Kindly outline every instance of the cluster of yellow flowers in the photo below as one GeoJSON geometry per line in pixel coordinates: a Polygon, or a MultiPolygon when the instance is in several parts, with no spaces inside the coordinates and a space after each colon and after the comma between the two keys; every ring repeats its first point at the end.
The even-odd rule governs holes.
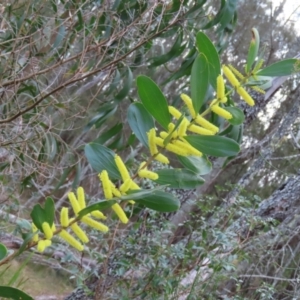
{"type": "MultiPolygon", "coordinates": [[[[173,123],[168,124],[168,131],[161,131],[157,137],[155,127],[147,132],[151,158],[148,162],[142,162],[139,167],[136,175],[131,177],[129,172],[120,156],[115,155],[114,160],[122,179],[122,183],[118,189],[110,179],[107,171],[103,170],[99,175],[100,180],[103,188],[105,199],[110,200],[114,197],[118,198],[125,194],[130,190],[136,190],[141,189],[133,179],[137,176],[141,178],[148,178],[152,180],[158,179],[158,174],[147,169],[148,164],[154,159],[168,165],[170,160],[162,154],[158,147],[182,156],[202,156],[201,152],[189,144],[184,138],[187,134],[187,131],[202,135],[214,135],[219,132],[219,128],[204,118],[207,112],[211,111],[220,116],[228,120],[233,117],[231,113],[222,107],[227,101],[223,76],[219,75],[217,78],[217,91],[216,99],[211,101],[209,109],[200,115],[194,109],[191,98],[185,94],[181,94],[181,98],[187,107],[191,118],[187,118],[178,110],[174,106],[169,106],[169,111],[175,120],[182,120],[178,126],[173,123]]],[[[100,211],[94,211],[80,218],[78,213],[86,207],[85,194],[83,188],[79,187],[77,190],[77,196],[72,192],[67,194],[75,216],[69,219],[69,208],[63,207],[60,214],[60,226],[57,230],[54,222],[52,226],[45,221],[42,225],[42,229],[44,237],[40,240],[38,230],[33,223],[32,228],[34,235],[32,241],[37,244],[38,251],[42,252],[51,245],[52,236],[57,235],[79,251],[85,250],[83,244],[88,243],[89,239],[87,235],[77,223],[81,222],[102,232],[106,232],[110,229],[105,225],[90,217],[106,220],[106,216],[100,211]],[[70,228],[80,241],[75,238],[68,232],[70,228]]],[[[241,84],[236,77],[235,74],[241,79],[245,77],[231,66],[223,66],[223,72],[236,91],[250,106],[254,106],[254,101],[241,84]]],[[[128,218],[120,204],[114,203],[111,207],[122,223],[127,224],[128,218]]],[[[128,202],[134,204],[133,199],[128,202]]]]}
{"type": "MultiPolygon", "coordinates": [[[[58,230],[53,222],[52,226],[45,221],[42,226],[44,238],[40,239],[37,227],[32,222],[32,230],[34,234],[32,241],[37,244],[37,251],[42,252],[51,245],[51,241],[54,235],[57,235],[79,251],[84,251],[84,244],[88,243],[89,239],[87,235],[78,223],[81,222],[89,226],[105,233],[110,229],[107,226],[100,222],[93,219],[92,217],[105,220],[106,216],[100,211],[94,211],[80,218],[78,213],[86,207],[84,188],[80,187],[77,190],[77,196],[72,192],[68,193],[68,198],[74,213],[74,217],[69,219],[69,208],[65,207],[62,208],[60,214],[60,226],[58,230]],[[71,229],[80,241],[77,240],[74,236],[69,233],[68,229],[71,229]]],[[[125,165],[120,156],[115,155],[114,159],[121,176],[123,182],[119,189],[117,188],[109,178],[108,173],[105,169],[98,175],[102,185],[105,199],[110,200],[114,197],[120,197],[130,190],[137,190],[141,188],[133,181],[125,165]]],[[[140,178],[150,178],[154,180],[158,178],[157,174],[148,170],[146,162],[142,162],[137,173],[140,178]]],[[[120,204],[114,203],[111,207],[122,223],[128,223],[128,218],[120,204]]],[[[129,203],[134,204],[134,200],[130,200],[129,203]]]]}

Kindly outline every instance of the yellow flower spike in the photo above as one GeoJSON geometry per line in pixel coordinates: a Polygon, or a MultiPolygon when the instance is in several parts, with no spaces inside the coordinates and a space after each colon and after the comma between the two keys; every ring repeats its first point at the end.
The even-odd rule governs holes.
{"type": "Polygon", "coordinates": [[[85,208],[86,207],[85,196],[84,189],[82,187],[78,187],[77,191],[77,195],[78,203],[80,207],[81,210],[85,208]]]}
{"type": "Polygon", "coordinates": [[[240,86],[240,82],[238,80],[232,72],[227,66],[226,67],[224,64],[222,68],[225,75],[229,81],[232,85],[232,86],[236,88],[240,86]]]}
{"type": "Polygon", "coordinates": [[[182,113],[174,107],[172,106],[168,106],[169,112],[175,119],[179,119],[181,117],[182,113]]]}
{"type": "Polygon", "coordinates": [[[227,97],[225,97],[219,100],[221,103],[227,103],[227,99],[228,101],[227,97]]]}
{"type": "Polygon", "coordinates": [[[96,211],[92,211],[91,214],[92,216],[97,218],[99,219],[106,220],[107,218],[101,211],[97,210],[96,211]]]}
{"type": "Polygon", "coordinates": [[[244,88],[240,87],[237,90],[237,92],[249,106],[254,106],[255,104],[254,100],[252,98],[244,88]]]}
{"type": "Polygon", "coordinates": [[[133,190],[139,190],[140,188],[132,179],[131,182],[130,189],[133,190]]]}
{"type": "Polygon", "coordinates": [[[165,148],[164,141],[163,139],[159,137],[155,137],[155,143],[159,146],[163,148],[165,148]]]}
{"type": "Polygon", "coordinates": [[[130,189],[132,180],[131,179],[127,179],[120,187],[119,189],[122,194],[124,194],[130,189]]]}
{"type": "Polygon", "coordinates": [[[43,221],[42,226],[43,232],[45,236],[47,239],[51,239],[53,237],[53,233],[51,228],[49,224],[50,223],[44,222],[43,221]]]}
{"type": "Polygon", "coordinates": [[[250,86],[250,88],[262,94],[263,94],[267,93],[262,89],[257,86],[250,86]]]}
{"type": "Polygon", "coordinates": [[[219,100],[224,98],[225,96],[225,87],[224,80],[222,75],[219,75],[217,78],[217,99],[219,100]]]}
{"type": "Polygon", "coordinates": [[[139,177],[143,178],[147,178],[153,180],[157,180],[159,176],[158,175],[157,173],[150,171],[146,169],[141,169],[143,170],[139,170],[138,173],[139,177]]]}
{"type": "Polygon", "coordinates": [[[44,250],[48,247],[51,246],[51,242],[52,244],[51,240],[40,240],[37,245],[37,251],[41,253],[45,251],[44,250]]]}
{"type": "Polygon", "coordinates": [[[213,112],[227,120],[232,118],[232,117],[231,113],[230,113],[224,109],[217,105],[215,105],[211,107],[211,109],[213,112]]]}
{"type": "MultiPolygon", "coordinates": [[[[148,143],[150,151],[150,153],[152,156],[156,154],[157,154],[158,150],[154,140],[156,136],[156,133],[154,128],[153,128],[148,132],[147,133],[148,139],[148,143]]],[[[124,182],[127,180],[123,180],[124,182]]]]}
{"type": "Polygon", "coordinates": [[[108,232],[109,228],[105,225],[100,222],[98,222],[86,216],[84,216],[81,220],[82,222],[91,227],[103,232],[108,232]]]}
{"type": "Polygon", "coordinates": [[[103,170],[100,174],[100,179],[102,183],[104,194],[104,195],[106,199],[110,199],[113,198],[111,183],[109,179],[108,174],[106,170],[103,170]]]}
{"type": "Polygon", "coordinates": [[[192,116],[193,120],[197,115],[197,114],[194,109],[193,105],[192,100],[189,96],[185,94],[181,94],[181,98],[184,102],[188,108],[191,116],[192,116]]]}
{"type": "Polygon", "coordinates": [[[75,214],[76,215],[78,215],[78,212],[81,210],[78,202],[74,193],[73,192],[69,192],[71,193],[68,193],[68,197],[72,207],[75,214]]]}
{"type": "Polygon", "coordinates": [[[204,155],[198,150],[192,146],[186,141],[184,139],[184,141],[177,140],[173,142],[173,144],[179,147],[181,147],[185,149],[189,152],[189,155],[200,156],[204,155]]]}
{"type": "Polygon", "coordinates": [[[68,227],[69,225],[69,211],[67,207],[63,207],[61,210],[60,217],[60,222],[62,227],[68,227]]]}
{"type": "Polygon", "coordinates": [[[121,193],[111,181],[110,182],[113,196],[117,197],[121,197],[121,193]]]}
{"type": "Polygon", "coordinates": [[[213,99],[210,104],[210,107],[218,103],[220,101],[216,99],[213,99]]]}
{"type": "Polygon", "coordinates": [[[53,223],[51,229],[53,233],[57,230],[56,229],[55,223],[53,223]]]}
{"type": "Polygon", "coordinates": [[[236,68],[231,65],[228,65],[229,69],[233,72],[233,74],[241,80],[244,80],[245,78],[236,68]]]}
{"type": "Polygon", "coordinates": [[[164,132],[166,131],[162,131],[160,132],[160,136],[162,139],[166,139],[169,134],[170,133],[164,132]]]}
{"type": "Polygon", "coordinates": [[[178,128],[178,136],[181,137],[185,136],[186,134],[187,128],[190,123],[188,120],[189,119],[184,118],[180,124],[178,128]]]}
{"type": "Polygon", "coordinates": [[[62,230],[59,234],[60,237],[66,241],[66,242],[79,251],[83,251],[84,250],[84,246],[78,241],[69,233],[65,230],[62,230]]]}
{"type": "Polygon", "coordinates": [[[112,208],[123,224],[127,224],[128,223],[128,219],[124,211],[121,206],[117,203],[116,202],[113,206],[112,204],[112,208]]]}
{"type": "MultiPolygon", "coordinates": [[[[71,226],[71,228],[76,235],[81,241],[83,243],[88,243],[89,241],[89,239],[86,234],[79,226],[77,223],[73,223],[71,226]]],[[[71,219],[70,222],[71,222],[75,219],[71,219]]]]}
{"type": "Polygon", "coordinates": [[[213,132],[213,133],[217,133],[219,130],[219,128],[213,124],[208,121],[204,118],[202,116],[198,115],[195,120],[196,123],[204,128],[213,132]]]}
{"type": "Polygon", "coordinates": [[[173,144],[170,144],[170,143],[166,145],[166,149],[169,151],[182,156],[186,156],[190,155],[186,149],[180,147],[173,144]]]}
{"type": "Polygon", "coordinates": [[[38,242],[39,238],[38,235],[37,231],[38,233],[38,230],[34,223],[31,224],[32,230],[32,232],[35,233],[32,238],[33,243],[34,242],[38,242]]]}
{"type": "Polygon", "coordinates": [[[173,123],[169,123],[168,126],[168,133],[169,135],[172,131],[172,138],[177,138],[178,136],[178,134],[176,130],[174,130],[175,126],[173,123]]]}
{"type": "Polygon", "coordinates": [[[213,134],[215,133],[210,130],[208,130],[199,126],[193,124],[188,127],[188,131],[189,131],[202,135],[215,135],[213,134]]]}
{"type": "Polygon", "coordinates": [[[125,180],[130,178],[130,175],[125,165],[120,156],[116,155],[115,156],[115,161],[118,169],[121,175],[123,181],[125,181],[125,180]]]}
{"type": "Polygon", "coordinates": [[[156,160],[164,164],[168,164],[170,163],[169,160],[165,155],[161,154],[157,154],[154,158],[156,160]]]}

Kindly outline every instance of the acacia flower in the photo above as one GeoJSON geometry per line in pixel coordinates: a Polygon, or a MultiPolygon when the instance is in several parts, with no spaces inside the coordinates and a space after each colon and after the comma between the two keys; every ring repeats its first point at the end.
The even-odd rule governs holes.
{"type": "Polygon", "coordinates": [[[241,80],[245,80],[245,78],[236,68],[231,65],[228,65],[229,69],[233,72],[233,74],[241,80]]]}
{"type": "Polygon", "coordinates": [[[32,238],[33,243],[34,242],[38,242],[39,239],[38,234],[38,230],[34,223],[31,224],[32,230],[32,232],[35,233],[32,238]]]}
{"type": "Polygon", "coordinates": [[[168,150],[169,151],[182,156],[188,156],[189,154],[187,150],[183,148],[177,146],[173,144],[169,143],[166,145],[164,145],[164,140],[162,138],[156,137],[155,139],[155,143],[159,146],[168,150]]]}
{"type": "Polygon", "coordinates": [[[238,88],[240,85],[240,83],[233,73],[227,66],[223,65],[223,67],[222,68],[225,75],[234,88],[238,88]]]}
{"type": "Polygon", "coordinates": [[[172,131],[172,138],[177,138],[178,136],[178,134],[176,130],[173,129],[175,129],[175,125],[173,123],[169,123],[168,126],[168,133],[170,134],[172,131]]]}
{"type": "Polygon", "coordinates": [[[189,155],[200,156],[204,155],[203,154],[195,148],[189,144],[186,140],[177,140],[172,142],[175,146],[182,147],[184,149],[188,151],[189,155]]]}
{"type": "Polygon", "coordinates": [[[230,113],[224,109],[217,105],[213,105],[211,108],[211,109],[213,112],[227,120],[232,118],[232,117],[231,113],[230,113]]]}
{"type": "Polygon", "coordinates": [[[114,158],[118,169],[121,175],[123,181],[125,181],[125,180],[130,178],[130,175],[125,165],[120,156],[116,155],[115,154],[115,158],[114,158]]]}
{"type": "MultiPolygon", "coordinates": [[[[148,133],[147,131],[149,150],[150,148],[150,153],[153,157],[156,160],[160,162],[165,164],[169,164],[169,160],[167,157],[160,153],[158,153],[157,144],[156,146],[155,141],[156,133],[154,128],[152,128],[148,133]]],[[[132,187],[132,189],[138,189],[133,187],[132,187]]],[[[138,188],[139,190],[139,187],[138,188]]]]}
{"type": "Polygon", "coordinates": [[[101,211],[97,210],[93,211],[91,213],[92,216],[97,218],[100,219],[106,220],[107,218],[101,211]]]}
{"type": "Polygon", "coordinates": [[[85,208],[86,208],[86,204],[85,199],[84,189],[82,187],[78,187],[77,191],[77,195],[78,203],[80,207],[81,210],[85,208]]]}
{"type": "Polygon", "coordinates": [[[156,160],[164,164],[168,164],[170,163],[168,158],[164,155],[160,153],[154,156],[155,160],[156,160]]]}
{"type": "Polygon", "coordinates": [[[69,192],[71,193],[68,193],[68,197],[74,212],[76,216],[77,216],[79,212],[81,209],[79,204],[74,193],[73,192],[69,192]]]}
{"type": "Polygon", "coordinates": [[[42,227],[45,237],[50,240],[50,238],[51,240],[53,236],[53,232],[49,224],[50,223],[44,222],[42,223],[42,227]]]}
{"type": "Polygon", "coordinates": [[[222,103],[226,103],[227,101],[227,97],[225,95],[225,86],[223,76],[220,74],[217,78],[217,99],[222,103]]]}
{"type": "Polygon", "coordinates": [[[98,222],[86,216],[82,217],[81,221],[86,224],[98,230],[104,232],[106,232],[110,229],[107,226],[100,222],[98,222]]]}
{"type": "Polygon", "coordinates": [[[217,133],[219,130],[219,128],[213,124],[208,121],[204,118],[202,116],[198,115],[195,120],[196,123],[206,129],[214,133],[217,133]]]}
{"type": "MultiPolygon", "coordinates": [[[[79,226],[77,223],[74,223],[70,226],[73,231],[76,235],[82,242],[83,243],[88,243],[89,241],[89,239],[86,234],[79,226]]],[[[69,220],[72,222],[74,219],[69,220]]]]}
{"type": "Polygon", "coordinates": [[[142,162],[140,165],[138,173],[139,177],[143,178],[147,178],[153,180],[157,180],[159,176],[158,175],[158,174],[149,170],[145,167],[144,167],[146,163],[147,162],[142,162]]]}
{"type": "Polygon", "coordinates": [[[192,116],[193,119],[195,119],[197,115],[197,114],[194,109],[193,105],[192,100],[189,96],[185,94],[181,94],[181,98],[184,102],[188,108],[191,116],[192,116]]]}
{"type": "Polygon", "coordinates": [[[62,230],[59,234],[59,236],[63,239],[69,244],[75,248],[79,251],[83,251],[84,250],[84,246],[78,241],[69,233],[65,230],[62,230]]]}
{"type": "Polygon", "coordinates": [[[100,177],[99,175],[101,181],[104,193],[105,198],[108,199],[108,200],[113,198],[111,182],[110,182],[108,174],[106,170],[104,170],[100,173],[100,177]]]}
{"type": "Polygon", "coordinates": [[[63,207],[61,210],[60,217],[60,222],[62,227],[68,227],[69,225],[69,214],[68,209],[67,207],[63,207]]]}
{"type": "Polygon", "coordinates": [[[214,135],[214,131],[213,133],[212,131],[201,127],[194,124],[192,124],[188,127],[188,131],[189,131],[202,135],[214,135]]]}
{"type": "Polygon", "coordinates": [[[174,107],[172,106],[168,106],[169,112],[175,119],[179,119],[181,117],[182,113],[174,107]]]}
{"type": "Polygon", "coordinates": [[[245,101],[249,106],[254,106],[255,104],[254,100],[252,98],[248,93],[243,87],[239,87],[237,90],[237,92],[245,101]]]}
{"type": "Polygon", "coordinates": [[[183,119],[180,124],[178,128],[178,136],[181,137],[185,136],[186,134],[187,128],[190,123],[188,120],[189,119],[184,118],[183,119]]]}
{"type": "Polygon", "coordinates": [[[52,240],[47,239],[45,240],[40,240],[37,245],[37,249],[40,253],[44,252],[45,249],[50,246],[52,242],[50,241],[52,240]]]}

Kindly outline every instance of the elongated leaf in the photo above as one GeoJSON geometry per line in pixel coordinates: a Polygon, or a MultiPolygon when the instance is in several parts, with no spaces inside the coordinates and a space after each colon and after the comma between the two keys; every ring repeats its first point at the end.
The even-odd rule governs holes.
{"type": "Polygon", "coordinates": [[[202,29],[208,29],[219,23],[221,19],[224,12],[224,7],[225,9],[226,2],[225,0],[221,0],[221,5],[219,10],[215,17],[202,27],[202,29]]]}
{"type": "Polygon", "coordinates": [[[173,188],[184,189],[193,189],[200,185],[204,183],[204,179],[199,176],[193,172],[189,170],[185,169],[162,169],[155,172],[159,175],[159,177],[155,182],[159,184],[166,185],[173,188]]]}
{"type": "Polygon", "coordinates": [[[221,73],[221,68],[219,56],[217,51],[215,47],[208,37],[202,32],[198,32],[196,38],[196,43],[199,53],[203,54],[206,59],[208,64],[209,75],[209,82],[214,88],[216,91],[216,84],[218,75],[221,73]]]}
{"type": "Polygon", "coordinates": [[[99,210],[101,211],[109,208],[118,201],[112,199],[110,200],[103,200],[98,202],[91,205],[90,205],[79,212],[78,215],[79,217],[83,217],[83,216],[92,212],[93,211],[99,210]]]}
{"type": "Polygon", "coordinates": [[[249,48],[248,53],[247,59],[246,72],[250,72],[252,68],[252,66],[258,54],[259,47],[260,43],[260,39],[259,34],[256,28],[252,28],[252,37],[249,48]]]}
{"type": "Polygon", "coordinates": [[[224,109],[231,113],[233,117],[233,118],[228,120],[229,123],[233,125],[238,125],[243,123],[245,118],[245,116],[242,110],[236,107],[224,107],[224,109]]]}
{"type": "Polygon", "coordinates": [[[0,286],[0,297],[8,298],[16,300],[32,300],[34,299],[27,294],[20,290],[19,289],[7,286],[0,286]]]}
{"type": "Polygon", "coordinates": [[[181,30],[177,37],[177,38],[169,52],[162,55],[158,57],[154,57],[152,60],[151,67],[155,67],[166,63],[174,58],[178,56],[182,53],[185,48],[185,44],[184,46],[181,46],[183,34],[182,30],[181,30]]]}
{"type": "Polygon", "coordinates": [[[33,209],[30,215],[33,221],[33,222],[38,229],[43,232],[42,225],[43,223],[47,221],[45,210],[42,208],[40,204],[36,204],[33,208],[33,209]]]}
{"type": "Polygon", "coordinates": [[[172,194],[161,191],[153,191],[152,193],[140,199],[134,199],[135,202],[140,203],[151,209],[162,212],[171,212],[176,211],[180,208],[180,203],[178,199],[172,195],[172,194]]]}
{"type": "Polygon", "coordinates": [[[194,173],[198,174],[199,175],[205,175],[211,172],[212,168],[212,165],[205,155],[201,156],[203,157],[193,156],[186,156],[188,157],[181,156],[177,156],[178,159],[182,165],[194,173]]]}
{"type": "Polygon", "coordinates": [[[147,133],[150,129],[155,127],[154,121],[152,117],[149,113],[145,108],[143,104],[139,103],[134,103],[129,106],[127,113],[127,117],[130,127],[136,136],[142,144],[146,147],[148,147],[148,140],[147,133]]]}
{"type": "Polygon", "coordinates": [[[116,100],[120,101],[126,97],[129,92],[131,88],[133,79],[133,75],[130,68],[128,67],[124,77],[125,77],[124,82],[123,88],[120,91],[115,97],[116,100]]]}
{"type": "Polygon", "coordinates": [[[300,60],[298,59],[286,59],[279,62],[277,62],[261,70],[256,74],[259,76],[270,76],[274,77],[281,76],[287,76],[296,73],[300,71],[300,60]]]}
{"type": "Polygon", "coordinates": [[[184,138],[194,147],[203,153],[211,156],[222,157],[233,156],[238,154],[240,150],[238,143],[237,143],[231,139],[221,136],[188,136],[184,138]]]}
{"type": "Polygon", "coordinates": [[[191,75],[191,94],[192,98],[193,106],[196,112],[197,113],[198,113],[204,102],[205,98],[209,85],[209,74],[208,61],[206,57],[201,52],[195,60],[193,64],[191,75]]]}
{"type": "Polygon", "coordinates": [[[7,253],[7,249],[5,245],[1,243],[0,244],[0,261],[6,257],[7,253]]]}
{"type": "Polygon", "coordinates": [[[111,150],[104,146],[100,144],[94,143],[90,143],[85,146],[85,154],[87,158],[88,162],[89,162],[93,169],[99,173],[104,170],[108,170],[107,171],[109,175],[110,179],[121,179],[121,177],[118,169],[115,163],[114,159],[115,153],[111,150]]]}
{"type": "Polygon", "coordinates": [[[222,10],[222,15],[220,19],[220,26],[218,29],[218,31],[220,31],[226,28],[234,18],[235,16],[237,4],[238,0],[227,0],[226,3],[226,4],[222,10]]]}
{"type": "Polygon", "coordinates": [[[112,138],[120,133],[123,127],[123,124],[121,123],[115,125],[107,131],[103,133],[95,140],[94,139],[94,143],[105,144],[108,140],[112,139],[112,138]]]}
{"type": "Polygon", "coordinates": [[[167,101],[165,97],[159,88],[155,83],[155,82],[148,77],[144,76],[139,76],[137,79],[138,93],[141,100],[144,106],[148,111],[166,131],[171,119],[168,109],[167,101]]]}
{"type": "Polygon", "coordinates": [[[45,203],[45,209],[46,219],[50,226],[51,227],[53,223],[54,219],[55,207],[53,199],[51,197],[47,197],[45,203]]]}

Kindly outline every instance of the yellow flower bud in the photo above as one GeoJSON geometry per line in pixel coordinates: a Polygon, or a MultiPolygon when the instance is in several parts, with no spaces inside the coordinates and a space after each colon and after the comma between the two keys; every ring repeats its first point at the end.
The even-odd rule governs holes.
{"type": "Polygon", "coordinates": [[[181,94],[181,98],[184,102],[188,108],[191,116],[192,116],[193,120],[195,118],[197,114],[194,109],[193,105],[192,100],[189,96],[185,94],[181,94]]]}
{"type": "Polygon", "coordinates": [[[69,223],[69,214],[68,209],[67,207],[63,207],[61,210],[60,217],[60,222],[62,227],[68,227],[69,223]]]}
{"type": "Polygon", "coordinates": [[[130,189],[132,180],[131,179],[127,179],[120,187],[120,189],[119,187],[121,193],[124,194],[130,189]]]}
{"type": "Polygon", "coordinates": [[[183,148],[170,143],[166,145],[166,149],[169,151],[182,156],[188,156],[190,155],[186,148],[183,148]]]}
{"type": "Polygon", "coordinates": [[[84,250],[84,246],[79,242],[70,234],[65,230],[62,230],[59,234],[60,237],[66,241],[66,242],[79,251],[83,251],[84,250]]]}
{"type": "Polygon", "coordinates": [[[169,110],[169,112],[175,119],[179,119],[181,117],[182,113],[176,109],[176,108],[172,106],[168,106],[169,110]]]}
{"type": "Polygon", "coordinates": [[[106,220],[107,218],[101,211],[97,210],[96,211],[92,211],[91,214],[92,216],[97,218],[100,219],[106,220]]]}
{"type": "Polygon", "coordinates": [[[158,175],[157,173],[150,171],[146,169],[141,169],[143,170],[139,170],[138,173],[139,177],[143,178],[147,178],[153,180],[157,180],[159,176],[158,175]]]}
{"type": "Polygon", "coordinates": [[[86,216],[84,216],[81,220],[81,221],[89,226],[94,228],[98,230],[104,232],[106,232],[110,229],[107,226],[90,218],[86,216]]]}
{"type": "Polygon", "coordinates": [[[112,204],[112,208],[119,218],[122,223],[126,224],[128,223],[128,219],[124,211],[121,206],[117,203],[116,202],[113,206],[112,204]]]}
{"type": "Polygon", "coordinates": [[[222,75],[219,75],[217,78],[217,99],[219,100],[225,98],[225,87],[224,80],[222,75]]]}
{"type": "Polygon", "coordinates": [[[45,237],[50,240],[53,237],[53,233],[49,224],[50,223],[44,222],[42,223],[42,227],[45,237]]]}
{"type": "Polygon", "coordinates": [[[213,132],[213,133],[217,133],[219,130],[219,128],[213,124],[208,121],[204,118],[201,116],[199,114],[195,120],[196,123],[204,128],[213,132]]]}
{"type": "Polygon", "coordinates": [[[38,242],[37,249],[40,253],[44,252],[45,249],[50,246],[52,242],[50,241],[52,240],[41,240],[38,242]]]}
{"type": "Polygon", "coordinates": [[[155,155],[154,159],[164,164],[168,164],[170,163],[168,158],[162,154],[159,154],[155,155]]]}
{"type": "Polygon", "coordinates": [[[32,238],[33,243],[34,242],[38,242],[39,238],[38,235],[37,231],[38,233],[38,230],[34,223],[31,224],[32,230],[32,232],[35,233],[32,238]]]}
{"type": "Polygon", "coordinates": [[[115,156],[115,161],[118,169],[121,175],[123,181],[125,181],[125,180],[130,178],[130,175],[125,165],[120,156],[116,155],[115,156]]]}
{"type": "MultiPolygon", "coordinates": [[[[84,231],[79,227],[77,223],[73,223],[71,226],[71,228],[76,235],[82,242],[83,243],[88,243],[89,241],[89,239],[84,231]]],[[[73,221],[72,219],[71,221],[73,221]]]]}
{"type": "Polygon", "coordinates": [[[185,136],[186,134],[187,128],[190,123],[188,120],[189,119],[184,118],[183,119],[178,128],[178,136],[181,137],[185,136]]]}
{"type": "Polygon", "coordinates": [[[236,76],[241,80],[244,80],[245,78],[236,68],[231,65],[228,66],[229,68],[235,75],[236,76]]]}
{"type": "Polygon", "coordinates": [[[188,127],[188,131],[189,131],[202,135],[215,135],[213,134],[215,133],[210,130],[208,130],[199,126],[193,124],[188,127]]]}
{"type": "Polygon", "coordinates": [[[72,207],[75,214],[76,215],[78,215],[78,213],[81,209],[74,193],[73,192],[69,192],[71,193],[68,193],[68,197],[72,207]]]}
{"type": "Polygon", "coordinates": [[[166,131],[162,131],[160,132],[160,136],[162,139],[166,139],[169,134],[170,133],[164,132],[166,131]]]}
{"type": "Polygon", "coordinates": [[[100,174],[100,176],[99,176],[102,183],[103,190],[105,198],[108,199],[108,200],[113,198],[111,183],[110,182],[107,171],[105,170],[103,170],[100,174]]]}
{"type": "Polygon", "coordinates": [[[224,109],[217,105],[215,105],[211,107],[211,110],[218,115],[224,118],[225,119],[231,119],[232,117],[231,113],[230,113],[224,109]]]}
{"type": "Polygon", "coordinates": [[[237,90],[237,92],[244,100],[249,106],[254,106],[255,104],[254,100],[252,98],[244,88],[240,87],[237,90]]]}
{"type": "Polygon", "coordinates": [[[232,72],[227,66],[226,67],[224,64],[222,68],[225,75],[229,81],[232,85],[232,86],[236,88],[240,86],[240,82],[238,80],[232,72]]]}
{"type": "MultiPolygon", "coordinates": [[[[147,133],[148,139],[148,143],[150,151],[150,153],[152,156],[156,154],[157,154],[158,150],[154,140],[156,136],[155,129],[153,128],[147,133]]],[[[124,182],[126,181],[124,180],[123,180],[124,182]]]]}
{"type": "Polygon", "coordinates": [[[187,151],[188,151],[189,155],[200,156],[204,155],[198,150],[192,146],[186,141],[185,140],[179,141],[181,140],[177,140],[173,142],[173,144],[179,147],[181,147],[187,151]]]}
{"type": "Polygon", "coordinates": [[[77,195],[78,203],[80,207],[81,210],[85,208],[86,206],[85,198],[84,189],[82,187],[78,187],[77,191],[77,195]]]}

